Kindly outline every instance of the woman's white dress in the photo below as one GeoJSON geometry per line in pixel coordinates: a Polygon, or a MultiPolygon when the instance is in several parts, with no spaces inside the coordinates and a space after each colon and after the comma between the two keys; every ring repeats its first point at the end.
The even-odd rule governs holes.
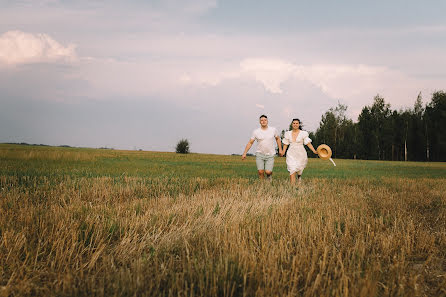
{"type": "Polygon", "coordinates": [[[302,175],[302,173],[307,164],[308,160],[307,153],[304,146],[313,141],[309,137],[308,132],[301,130],[297,136],[295,141],[293,141],[292,136],[292,131],[288,131],[286,132],[282,141],[284,145],[289,145],[286,155],[286,159],[287,169],[291,175],[296,172],[298,175],[302,175]]]}

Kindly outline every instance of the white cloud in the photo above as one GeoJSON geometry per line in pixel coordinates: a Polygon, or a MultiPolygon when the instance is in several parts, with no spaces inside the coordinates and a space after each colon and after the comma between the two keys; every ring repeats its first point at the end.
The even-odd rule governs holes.
{"type": "Polygon", "coordinates": [[[303,65],[294,64],[280,59],[258,58],[249,58],[241,61],[238,67],[232,70],[208,72],[201,72],[197,70],[193,73],[181,76],[180,81],[186,84],[203,84],[215,86],[225,80],[230,79],[248,78],[259,82],[264,86],[265,90],[273,94],[281,94],[283,91],[282,84],[291,79],[297,79],[306,81],[320,88],[322,92],[332,97],[350,97],[362,92],[366,89],[375,89],[382,78],[396,77],[402,75],[383,67],[379,67],[364,65],[335,65],[325,64],[303,65]]]}
{"type": "Polygon", "coordinates": [[[46,34],[33,34],[20,31],[8,31],[0,36],[0,63],[12,65],[45,62],[72,62],[77,60],[77,56],[75,50],[75,45],[71,44],[64,46],[46,34]]]}
{"type": "Polygon", "coordinates": [[[442,33],[446,33],[446,25],[432,25],[428,26],[421,26],[410,28],[407,30],[408,32],[427,33],[431,34],[442,33]]]}
{"type": "Polygon", "coordinates": [[[258,81],[264,85],[265,89],[272,93],[282,93],[282,89],[280,88],[280,84],[285,81],[294,73],[299,69],[296,66],[290,63],[277,59],[246,59],[241,62],[240,66],[242,73],[245,73],[254,77],[258,81]]]}
{"type": "Polygon", "coordinates": [[[272,93],[279,94],[283,92],[282,84],[291,79],[296,79],[308,82],[320,88],[323,93],[333,98],[339,98],[352,99],[359,95],[367,94],[371,95],[383,89],[391,80],[395,84],[412,81],[411,79],[402,73],[384,67],[365,65],[331,64],[323,64],[303,65],[295,64],[279,59],[266,59],[259,58],[255,59],[245,59],[240,64],[240,72],[253,78],[262,83],[266,90],[272,93]]]}
{"type": "Polygon", "coordinates": [[[207,11],[216,7],[217,5],[217,1],[215,0],[196,0],[192,1],[174,0],[167,0],[169,1],[164,1],[163,4],[167,6],[165,7],[167,8],[175,10],[179,10],[180,12],[192,14],[203,14],[207,12],[207,11]]]}
{"type": "MultiPolygon", "coordinates": [[[[360,64],[314,64],[306,65],[294,63],[282,59],[260,58],[249,58],[243,60],[231,70],[226,65],[224,71],[219,71],[218,66],[214,72],[203,72],[199,69],[190,71],[187,76],[183,76],[180,80],[183,84],[192,85],[206,85],[215,87],[227,80],[254,81],[261,83],[267,93],[285,98],[291,96],[298,96],[298,90],[289,86],[304,83],[320,90],[321,94],[333,99],[334,104],[339,100],[351,107],[351,111],[355,117],[364,105],[371,103],[375,95],[380,94],[395,108],[409,106],[415,101],[417,94],[421,91],[428,96],[440,84],[440,80],[425,79],[414,77],[402,72],[388,67],[360,64]]],[[[289,115],[289,110],[284,112],[289,115]]]]}

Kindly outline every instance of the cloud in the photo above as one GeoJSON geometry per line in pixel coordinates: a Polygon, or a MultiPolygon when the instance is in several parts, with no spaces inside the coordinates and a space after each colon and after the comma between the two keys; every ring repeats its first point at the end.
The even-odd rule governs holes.
{"type": "MultiPolygon", "coordinates": [[[[412,106],[420,91],[425,101],[429,100],[429,96],[445,82],[441,77],[437,78],[412,76],[397,69],[381,66],[362,64],[304,64],[294,63],[284,59],[258,58],[241,59],[239,65],[229,65],[209,67],[206,72],[198,68],[190,71],[181,82],[192,88],[204,87],[217,89],[226,82],[237,81],[252,88],[257,84],[264,92],[267,99],[261,102],[269,103],[271,99],[282,108],[282,116],[288,118],[295,114],[299,115],[304,114],[313,115],[305,120],[308,129],[316,129],[315,119],[317,112],[321,114],[338,103],[346,104],[349,108],[349,114],[352,119],[356,119],[364,106],[372,104],[374,97],[378,94],[383,97],[395,109],[404,108],[412,106]],[[210,68],[216,69],[211,73],[210,68]]],[[[265,104],[266,112],[270,110],[271,104],[265,104]]]]}
{"type": "Polygon", "coordinates": [[[261,82],[266,90],[272,93],[279,94],[283,93],[282,84],[288,80],[299,80],[306,81],[318,87],[322,92],[331,97],[350,99],[365,93],[375,93],[380,90],[390,81],[397,83],[404,81],[410,81],[410,78],[403,74],[385,67],[365,65],[333,64],[324,64],[302,65],[296,64],[280,59],[267,59],[257,58],[255,59],[245,59],[240,64],[240,71],[246,75],[250,76],[257,81],[261,82]]]}
{"type": "Polygon", "coordinates": [[[294,65],[285,61],[277,59],[246,59],[241,62],[240,66],[242,72],[252,76],[258,81],[264,85],[265,89],[272,93],[282,93],[282,89],[280,88],[280,84],[285,81],[294,73],[299,69],[294,65]]]}
{"type": "Polygon", "coordinates": [[[435,34],[438,33],[446,33],[446,25],[434,25],[426,26],[427,25],[423,26],[412,27],[407,30],[408,32],[423,33],[435,34]]]}
{"type": "Polygon", "coordinates": [[[364,99],[368,100],[372,98],[378,93],[391,96],[394,103],[401,104],[408,101],[407,99],[417,95],[420,90],[436,83],[432,80],[428,81],[412,77],[402,72],[387,67],[361,64],[312,64],[308,65],[293,63],[282,59],[260,58],[248,58],[242,60],[237,68],[230,70],[201,73],[197,71],[181,78],[181,82],[188,84],[203,84],[211,86],[215,86],[228,79],[255,80],[261,84],[268,93],[280,95],[284,93],[284,84],[289,81],[300,81],[308,83],[318,88],[323,93],[329,97],[342,100],[353,104],[357,101],[364,103],[364,99]]]}
{"type": "Polygon", "coordinates": [[[48,35],[43,33],[33,34],[20,31],[8,31],[0,36],[0,62],[9,65],[25,64],[45,62],[62,62],[64,63],[76,61],[77,57],[75,50],[75,45],[71,44],[64,46],[52,38],[48,35]]]}
{"type": "Polygon", "coordinates": [[[175,0],[169,0],[167,1],[162,1],[161,3],[164,9],[172,10],[176,10],[180,12],[194,15],[196,14],[200,15],[205,13],[211,9],[215,8],[217,5],[217,0],[195,0],[191,1],[175,0]]]}

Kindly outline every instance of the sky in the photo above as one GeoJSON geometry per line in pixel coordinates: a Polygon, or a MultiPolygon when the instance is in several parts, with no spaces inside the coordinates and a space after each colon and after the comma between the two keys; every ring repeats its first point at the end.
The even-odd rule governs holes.
{"type": "Polygon", "coordinates": [[[153,0],[106,0],[0,0],[0,142],[18,142],[85,147],[161,151],[174,151],[177,142],[184,138],[189,140],[192,153],[241,154],[254,129],[259,126],[258,119],[261,114],[268,115],[270,126],[286,130],[292,118],[299,118],[307,131],[316,131],[323,113],[340,103],[348,106],[348,116],[355,121],[364,106],[372,104],[377,93],[395,110],[412,108],[420,91],[425,104],[430,101],[433,92],[446,89],[446,1],[382,0],[369,1],[353,0],[322,1],[276,0],[153,0]]]}

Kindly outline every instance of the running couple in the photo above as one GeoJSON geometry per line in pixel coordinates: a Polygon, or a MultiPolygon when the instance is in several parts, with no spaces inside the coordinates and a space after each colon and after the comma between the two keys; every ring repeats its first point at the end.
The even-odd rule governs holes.
{"type": "Polygon", "coordinates": [[[286,132],[283,139],[283,147],[276,128],[268,126],[268,119],[266,115],[261,115],[259,119],[260,127],[254,130],[250,139],[246,146],[242,156],[242,160],[246,159],[246,155],[253,143],[257,140],[256,161],[259,177],[263,180],[266,173],[266,179],[271,180],[274,163],[274,158],[276,154],[275,147],[275,141],[279,149],[279,155],[283,157],[288,146],[289,146],[286,156],[287,169],[290,174],[290,182],[295,183],[296,179],[296,175],[299,182],[300,182],[303,171],[307,165],[308,159],[304,145],[306,145],[316,154],[318,154],[311,143],[308,132],[300,129],[300,120],[296,118],[292,120],[292,130],[286,132]]]}

